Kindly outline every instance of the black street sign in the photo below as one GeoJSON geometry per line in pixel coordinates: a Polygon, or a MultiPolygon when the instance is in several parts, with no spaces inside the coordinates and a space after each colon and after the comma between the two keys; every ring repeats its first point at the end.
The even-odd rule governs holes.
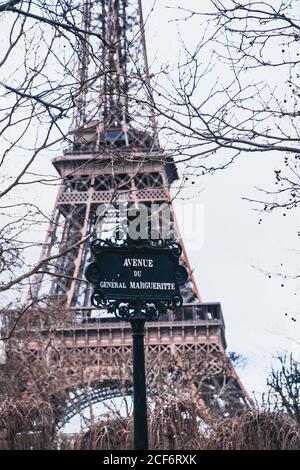
{"type": "Polygon", "coordinates": [[[156,304],[160,309],[163,304],[177,306],[182,302],[179,286],[187,282],[188,274],[186,268],[179,264],[181,249],[179,243],[162,241],[156,242],[145,240],[127,240],[113,243],[108,240],[97,240],[92,241],[92,252],[95,258],[93,262],[87,266],[85,273],[86,277],[95,287],[92,299],[93,304],[98,307],[118,304],[122,302],[133,302],[138,301],[143,304],[156,304]]]}
{"type": "Polygon", "coordinates": [[[86,271],[86,276],[88,280],[91,276],[95,281],[95,285],[103,292],[103,297],[107,299],[114,300],[120,299],[124,301],[140,298],[146,301],[159,300],[157,301],[171,300],[175,297],[180,295],[178,281],[179,277],[184,275],[182,267],[178,266],[178,260],[169,249],[146,249],[141,250],[131,247],[122,248],[114,247],[105,247],[101,251],[96,260],[90,264],[86,271]]]}

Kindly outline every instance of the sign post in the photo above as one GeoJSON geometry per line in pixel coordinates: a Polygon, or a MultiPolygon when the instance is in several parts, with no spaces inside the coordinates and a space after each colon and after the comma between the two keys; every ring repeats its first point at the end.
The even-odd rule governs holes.
{"type": "Polygon", "coordinates": [[[181,246],[176,241],[133,239],[128,238],[123,240],[107,240],[95,239],[91,244],[91,249],[94,259],[86,268],[85,273],[86,279],[94,285],[91,301],[93,306],[97,308],[106,308],[108,312],[112,312],[120,319],[131,323],[133,343],[133,385],[134,449],[139,450],[148,450],[147,411],[144,342],[145,320],[157,320],[162,313],[166,313],[168,309],[180,306],[182,302],[179,287],[187,281],[188,277],[187,269],[179,263],[181,252],[181,246]]]}
{"type": "Polygon", "coordinates": [[[137,307],[137,313],[130,321],[132,329],[133,347],[132,345],[133,357],[133,403],[134,425],[134,446],[136,450],[147,450],[148,446],[147,408],[146,386],[145,369],[145,357],[144,348],[145,318],[139,315],[139,307],[137,307]]]}

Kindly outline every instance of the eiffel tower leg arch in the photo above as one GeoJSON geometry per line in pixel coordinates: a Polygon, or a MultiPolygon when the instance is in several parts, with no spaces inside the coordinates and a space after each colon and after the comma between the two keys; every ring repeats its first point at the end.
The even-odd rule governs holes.
{"type": "MultiPolygon", "coordinates": [[[[105,402],[115,402],[115,399],[120,398],[130,403],[132,399],[132,385],[129,383],[126,384],[111,380],[104,380],[102,381],[95,381],[83,386],[81,385],[77,388],[65,390],[63,393],[64,399],[62,399],[62,391],[52,395],[51,400],[55,411],[56,419],[56,429],[63,432],[63,428],[76,416],[83,418],[87,409],[93,410],[94,405],[103,404],[103,414],[113,407],[108,403],[107,408],[105,408],[105,402]]],[[[90,418],[86,418],[86,424],[90,425],[94,418],[94,411],[92,411],[92,421],[90,418]]],[[[120,412],[125,414],[125,405],[123,406],[121,401],[120,412]]]]}

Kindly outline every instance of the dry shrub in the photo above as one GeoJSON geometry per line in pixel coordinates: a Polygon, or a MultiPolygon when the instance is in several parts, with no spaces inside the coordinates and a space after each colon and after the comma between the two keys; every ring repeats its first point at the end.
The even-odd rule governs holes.
{"type": "MultiPolygon", "coordinates": [[[[91,427],[87,432],[79,434],[70,443],[69,448],[76,450],[107,450],[130,449],[132,441],[132,418],[124,418],[111,413],[106,415],[91,427]]],[[[68,447],[65,441],[64,448],[68,447]]]]}
{"type": "MultiPolygon", "coordinates": [[[[166,394],[157,398],[153,404],[153,408],[149,415],[149,443],[151,449],[196,449],[202,437],[199,426],[200,416],[201,411],[196,401],[187,395],[176,397],[166,394]]],[[[133,449],[132,418],[124,418],[111,414],[109,414],[92,426],[87,432],[79,434],[76,438],[71,439],[69,443],[65,440],[62,441],[63,448],[101,450],[118,450],[133,449]]]]}
{"type": "Polygon", "coordinates": [[[208,449],[228,450],[232,449],[237,450],[291,450],[300,449],[300,428],[290,417],[283,413],[276,412],[262,412],[252,409],[246,411],[237,418],[229,418],[212,422],[209,429],[207,439],[203,441],[204,446],[200,447],[208,449]]]}
{"type": "Polygon", "coordinates": [[[186,394],[177,397],[172,395],[165,394],[158,397],[155,402],[154,408],[149,417],[149,439],[151,449],[177,450],[182,449],[190,450],[198,447],[203,438],[200,428],[200,424],[202,420],[202,409],[199,405],[190,395],[186,394]]]}
{"type": "MultiPolygon", "coordinates": [[[[300,449],[300,427],[286,415],[282,413],[261,412],[257,410],[247,410],[238,417],[222,419],[204,423],[202,416],[202,408],[192,397],[183,395],[178,397],[165,395],[157,398],[149,415],[149,449],[172,450],[286,450],[300,449]]],[[[63,448],[103,450],[121,450],[132,449],[132,420],[128,418],[122,418],[118,416],[107,415],[85,433],[79,434],[75,439],[72,444],[63,448]]]]}
{"type": "Polygon", "coordinates": [[[22,401],[6,400],[0,403],[0,449],[16,449],[20,450],[31,449],[47,449],[52,448],[54,440],[54,419],[50,403],[34,400],[22,401]]]}
{"type": "MultiPolygon", "coordinates": [[[[149,413],[149,439],[150,449],[171,450],[285,450],[300,449],[300,427],[287,415],[283,413],[262,412],[253,409],[247,410],[237,417],[214,420],[204,423],[202,409],[199,403],[187,394],[178,396],[162,394],[153,401],[149,413]]],[[[0,404],[0,449],[54,449],[56,444],[53,422],[54,420],[52,409],[49,403],[36,400],[20,401],[5,400],[0,404]]],[[[87,431],[68,438],[63,435],[58,448],[62,449],[87,450],[121,450],[132,449],[133,434],[132,429],[132,417],[125,418],[115,413],[109,413],[104,416],[87,431]]]]}

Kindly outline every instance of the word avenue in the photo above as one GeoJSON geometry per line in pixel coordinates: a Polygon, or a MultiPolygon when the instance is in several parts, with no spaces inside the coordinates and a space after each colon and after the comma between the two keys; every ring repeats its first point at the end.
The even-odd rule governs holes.
{"type": "Polygon", "coordinates": [[[153,259],[145,259],[129,258],[125,258],[123,266],[128,267],[136,267],[149,268],[153,268],[153,259]]]}

